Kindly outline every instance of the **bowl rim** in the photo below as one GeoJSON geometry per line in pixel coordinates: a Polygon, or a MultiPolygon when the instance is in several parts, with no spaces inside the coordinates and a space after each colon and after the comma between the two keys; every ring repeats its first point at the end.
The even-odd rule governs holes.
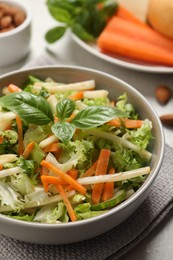
{"type": "Polygon", "coordinates": [[[12,6],[16,6],[22,9],[26,13],[26,17],[22,24],[15,28],[9,31],[0,33],[0,39],[6,38],[14,35],[22,31],[31,23],[32,18],[32,14],[30,6],[23,1],[23,2],[20,0],[3,0],[0,2],[11,5],[12,6]]]}
{"type": "Polygon", "coordinates": [[[59,228],[57,229],[67,228],[84,225],[86,225],[93,222],[100,221],[104,220],[104,218],[108,217],[126,208],[138,198],[142,196],[145,190],[149,188],[157,176],[161,167],[163,160],[165,148],[165,140],[163,128],[160,120],[154,108],[145,97],[144,95],[137,90],[131,85],[123,80],[117,77],[103,71],[90,68],[70,65],[46,65],[42,66],[35,66],[9,72],[0,76],[0,81],[4,78],[25,72],[28,72],[28,76],[31,71],[38,70],[45,70],[56,69],[63,70],[61,69],[77,70],[83,72],[89,72],[107,77],[124,86],[138,95],[150,109],[156,120],[160,131],[160,137],[159,141],[161,145],[160,148],[160,156],[154,173],[149,176],[144,183],[131,197],[124,201],[120,204],[106,212],[100,215],[90,218],[74,222],[49,224],[47,223],[28,222],[12,218],[9,217],[0,213],[0,221],[3,220],[7,222],[13,223],[17,225],[28,227],[34,227],[46,229],[52,229],[59,228]]]}

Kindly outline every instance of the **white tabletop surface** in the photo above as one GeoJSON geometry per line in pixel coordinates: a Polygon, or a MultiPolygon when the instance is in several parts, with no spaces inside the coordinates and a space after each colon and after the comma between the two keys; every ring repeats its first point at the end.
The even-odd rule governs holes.
{"type": "MultiPolygon", "coordinates": [[[[12,66],[4,68],[0,68],[0,75],[10,71],[18,69],[42,55],[46,54],[51,57],[57,65],[75,65],[93,68],[106,72],[122,79],[132,85],[144,95],[153,106],[158,114],[159,115],[169,113],[173,113],[172,106],[173,108],[173,99],[165,106],[159,105],[155,97],[155,88],[161,84],[166,84],[173,89],[173,74],[156,74],[136,71],[116,66],[100,59],[87,52],[79,46],[71,39],[70,34],[68,34],[58,42],[50,46],[45,42],[44,36],[47,30],[57,25],[56,21],[51,18],[48,12],[45,0],[24,0],[31,8],[33,16],[32,31],[31,48],[29,56],[22,61],[12,66]]],[[[163,260],[161,259],[169,260],[173,259],[173,237],[172,233],[173,227],[173,219],[169,218],[165,223],[159,226],[156,230],[125,256],[121,260],[136,260],[140,258],[140,260],[163,260]]],[[[173,147],[173,129],[169,128],[164,128],[166,143],[173,147]]]]}

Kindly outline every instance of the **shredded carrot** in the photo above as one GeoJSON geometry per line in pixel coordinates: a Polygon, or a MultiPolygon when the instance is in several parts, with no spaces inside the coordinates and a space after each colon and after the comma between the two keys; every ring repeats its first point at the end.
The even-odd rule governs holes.
{"type": "Polygon", "coordinates": [[[54,184],[59,183],[59,184],[67,186],[68,184],[67,182],[62,179],[62,178],[58,176],[46,175],[41,175],[41,179],[44,184],[46,185],[50,184],[54,184]]]}
{"type": "Polygon", "coordinates": [[[74,135],[75,136],[77,136],[79,134],[80,130],[79,128],[76,128],[74,135]]]}
{"type": "Polygon", "coordinates": [[[97,165],[98,160],[96,161],[92,164],[92,165],[82,176],[82,177],[86,177],[93,176],[95,173],[97,165]]]}
{"type": "Polygon", "coordinates": [[[117,127],[121,127],[119,126],[124,125],[126,128],[131,129],[140,128],[142,126],[143,122],[142,120],[135,120],[129,119],[125,119],[121,118],[123,119],[116,118],[116,119],[111,120],[106,124],[112,125],[117,127]]]}
{"type": "Polygon", "coordinates": [[[75,117],[75,113],[70,114],[72,115],[65,121],[69,122],[75,117]]]}
{"type": "MultiPolygon", "coordinates": [[[[52,176],[42,175],[41,177],[41,181],[42,181],[45,192],[48,192],[49,186],[50,181],[49,183],[47,179],[47,178],[44,177],[52,177],[52,176]]],[[[53,176],[53,177],[54,177],[55,176],[53,176]]],[[[52,183],[52,182],[51,181],[51,183],[52,183]]]]}
{"type": "Polygon", "coordinates": [[[100,201],[101,196],[103,188],[103,184],[102,183],[100,184],[94,184],[92,194],[92,200],[93,204],[98,204],[100,201]]]}
{"type": "Polygon", "coordinates": [[[10,122],[9,125],[4,129],[7,130],[11,130],[12,128],[12,124],[10,122]]]}
{"type": "Polygon", "coordinates": [[[0,166],[0,172],[3,168],[3,165],[1,163],[0,166]]]}
{"type": "Polygon", "coordinates": [[[9,92],[13,93],[14,92],[20,92],[23,90],[17,86],[13,84],[9,84],[11,85],[8,85],[7,90],[8,88],[9,92]]]}
{"type": "Polygon", "coordinates": [[[23,151],[23,146],[24,148],[23,143],[23,133],[22,122],[19,116],[17,114],[16,116],[16,120],[18,132],[18,154],[21,155],[22,155],[23,151]]]}
{"type": "Polygon", "coordinates": [[[44,160],[41,163],[41,165],[45,167],[50,170],[58,176],[63,180],[71,185],[72,185],[73,188],[78,191],[84,195],[86,194],[86,188],[79,183],[75,180],[69,175],[63,172],[63,171],[56,167],[52,164],[44,160]]]}
{"type": "Polygon", "coordinates": [[[70,185],[63,185],[63,187],[65,191],[70,191],[75,189],[70,185]]]}
{"type": "Polygon", "coordinates": [[[72,95],[68,96],[69,99],[74,100],[80,100],[84,98],[84,91],[80,91],[72,95]]]}
{"type": "MultiPolygon", "coordinates": [[[[102,201],[105,201],[111,199],[113,197],[114,189],[114,182],[106,182],[108,183],[104,183],[102,195],[102,201]]],[[[112,167],[109,171],[109,174],[111,174],[115,173],[115,169],[113,168],[112,167]]]]}
{"type": "Polygon", "coordinates": [[[57,150],[59,151],[53,152],[52,152],[56,159],[58,160],[62,152],[62,148],[61,147],[57,150]]]}
{"type": "Polygon", "coordinates": [[[97,6],[98,10],[101,10],[103,7],[103,3],[98,3],[97,6]]]}
{"type": "Polygon", "coordinates": [[[0,145],[3,141],[3,138],[0,134],[0,145]]]}
{"type": "Polygon", "coordinates": [[[69,175],[74,179],[76,180],[78,176],[78,170],[74,168],[70,169],[67,173],[69,175]]]}
{"type": "Polygon", "coordinates": [[[142,120],[134,120],[126,119],[124,123],[125,123],[125,127],[130,129],[130,128],[134,129],[132,128],[140,128],[142,126],[143,122],[142,120]]]}
{"type": "Polygon", "coordinates": [[[35,145],[34,142],[30,142],[26,147],[22,155],[23,155],[24,158],[27,159],[34,148],[35,145]]]}
{"type": "Polygon", "coordinates": [[[41,178],[45,192],[48,192],[49,186],[47,185],[52,184],[54,184],[56,187],[58,191],[62,197],[65,205],[67,209],[67,211],[70,217],[71,221],[76,221],[77,218],[76,217],[75,213],[69,200],[65,193],[63,188],[60,183],[59,177],[52,176],[48,176],[42,175],[41,178]]]}
{"type": "Polygon", "coordinates": [[[40,175],[40,176],[44,175],[48,176],[49,174],[49,173],[48,169],[42,166],[41,168],[40,175]]]}
{"type": "Polygon", "coordinates": [[[56,176],[42,175],[41,177],[41,181],[42,181],[45,192],[48,192],[49,186],[49,184],[57,184],[58,182],[58,185],[61,181],[60,178],[56,176]]]}
{"type": "Polygon", "coordinates": [[[115,101],[111,101],[110,105],[111,107],[115,107],[115,101]]]}
{"type": "Polygon", "coordinates": [[[43,150],[45,152],[58,152],[59,148],[59,146],[58,142],[53,142],[55,143],[52,143],[46,146],[43,150]]]}
{"type": "Polygon", "coordinates": [[[56,186],[59,192],[63,199],[65,205],[67,209],[67,211],[69,215],[72,222],[77,220],[77,218],[72,206],[65,192],[64,193],[63,187],[59,184],[56,185],[56,186]]]}
{"type": "Polygon", "coordinates": [[[38,166],[37,168],[36,166],[35,173],[36,175],[38,179],[39,179],[41,175],[42,167],[38,166]]]}
{"type": "Polygon", "coordinates": [[[109,125],[112,125],[116,127],[120,127],[121,126],[121,122],[119,118],[115,118],[117,119],[113,119],[106,123],[109,125]]]}
{"type": "Polygon", "coordinates": [[[60,121],[60,119],[56,116],[54,116],[54,123],[56,123],[60,121]]]}
{"type": "MultiPolygon", "coordinates": [[[[78,170],[74,168],[73,168],[66,173],[72,177],[72,178],[76,180],[78,177],[78,170]]],[[[66,190],[73,190],[74,189],[72,185],[68,185],[66,188],[66,190]]]]}
{"type": "MultiPolygon", "coordinates": [[[[96,174],[94,175],[105,175],[107,173],[107,169],[109,161],[110,155],[110,150],[106,149],[102,149],[99,156],[98,163],[97,161],[96,174]]],[[[98,204],[100,201],[104,183],[93,184],[92,196],[92,200],[93,204],[98,204]]]]}

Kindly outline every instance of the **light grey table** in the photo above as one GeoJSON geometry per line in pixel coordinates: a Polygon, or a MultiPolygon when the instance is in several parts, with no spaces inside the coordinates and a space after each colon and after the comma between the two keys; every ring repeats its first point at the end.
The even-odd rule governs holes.
{"type": "MultiPolygon", "coordinates": [[[[23,66],[36,59],[41,55],[49,57],[56,65],[74,65],[88,67],[103,71],[113,75],[129,83],[143,94],[153,106],[158,114],[159,115],[167,113],[172,113],[173,99],[164,107],[159,105],[155,98],[155,87],[161,84],[168,84],[173,90],[173,75],[169,74],[160,74],[148,73],[122,68],[102,60],[94,56],[83,49],[75,43],[69,34],[68,34],[57,43],[51,46],[47,45],[44,39],[45,32],[50,28],[57,24],[50,16],[46,8],[45,0],[25,0],[31,8],[33,13],[32,35],[31,46],[31,52],[27,58],[14,65],[4,68],[0,68],[0,75],[13,70],[19,69],[23,66]]],[[[144,240],[130,252],[121,259],[124,260],[135,260],[139,259],[144,260],[169,260],[173,259],[173,237],[172,233],[173,227],[173,218],[170,217],[144,240]]],[[[173,129],[164,128],[166,142],[173,147],[173,129]]]]}

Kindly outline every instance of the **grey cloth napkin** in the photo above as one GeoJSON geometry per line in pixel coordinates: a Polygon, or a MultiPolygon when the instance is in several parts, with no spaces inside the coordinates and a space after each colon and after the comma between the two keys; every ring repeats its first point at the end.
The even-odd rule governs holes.
{"type": "MultiPolygon", "coordinates": [[[[92,239],[72,244],[58,245],[44,245],[32,244],[15,240],[1,235],[0,238],[0,260],[48,260],[89,260],[118,259],[138,244],[143,239],[167,217],[173,208],[173,197],[170,191],[173,190],[172,157],[173,159],[173,148],[166,145],[164,160],[159,173],[147,197],[140,207],[125,221],[114,229],[92,239]]],[[[37,65],[49,65],[54,63],[43,56],[41,62],[33,63],[30,64],[26,67],[31,67],[37,65]]]]}
{"type": "Polygon", "coordinates": [[[157,177],[146,199],[133,215],[132,215],[125,221],[114,229],[92,239],[72,244],[58,245],[41,245],[22,242],[2,236],[0,240],[0,259],[3,260],[57,260],[101,260],[105,259],[109,260],[118,258],[126,253],[135,246],[165,219],[173,208],[173,197],[170,191],[173,190],[172,157],[173,159],[173,148],[166,145],[165,154],[163,164],[157,177]]]}

